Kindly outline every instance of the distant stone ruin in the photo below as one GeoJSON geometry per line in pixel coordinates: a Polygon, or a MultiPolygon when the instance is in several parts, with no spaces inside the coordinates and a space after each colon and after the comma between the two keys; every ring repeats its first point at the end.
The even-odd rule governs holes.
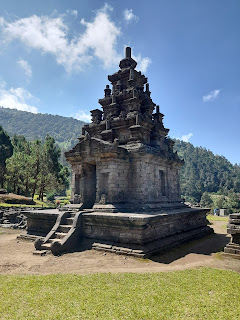
{"type": "Polygon", "coordinates": [[[224,249],[224,254],[233,258],[235,258],[240,259],[240,213],[234,213],[229,215],[229,221],[227,226],[227,230],[228,234],[231,234],[231,240],[224,249]]]}
{"type": "MultiPolygon", "coordinates": [[[[207,226],[206,213],[208,209],[192,208],[185,205],[181,199],[180,194],[179,171],[183,162],[173,150],[174,143],[168,136],[169,129],[164,127],[162,114],[159,107],[152,101],[148,80],[141,72],[136,70],[137,63],[131,56],[131,48],[127,47],[125,58],[120,61],[120,70],[112,75],[107,76],[112,86],[107,85],[104,91],[104,97],[98,101],[103,108],[91,110],[92,122],[84,126],[78,144],[71,150],[65,153],[66,158],[72,167],[72,189],[71,204],[59,213],[55,224],[52,229],[44,239],[38,239],[35,246],[39,251],[49,249],[56,254],[60,252],[70,250],[75,246],[81,245],[81,240],[88,240],[93,248],[123,254],[145,257],[155,253],[164,251],[185,241],[211,233],[212,229],[207,226]]],[[[39,215],[34,211],[29,222],[33,231],[39,220],[44,221],[43,216],[51,213],[42,211],[39,215]]]]}

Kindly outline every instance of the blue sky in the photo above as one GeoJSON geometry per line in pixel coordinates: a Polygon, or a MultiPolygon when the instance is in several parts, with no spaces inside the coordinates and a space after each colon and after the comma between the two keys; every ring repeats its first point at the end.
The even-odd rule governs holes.
{"type": "Polygon", "coordinates": [[[124,46],[131,46],[133,55],[138,62],[137,69],[142,71],[148,78],[153,101],[160,106],[161,112],[165,114],[164,123],[170,130],[170,136],[182,139],[211,150],[216,154],[223,155],[233,163],[240,163],[240,121],[240,0],[172,0],[168,1],[156,0],[145,1],[139,0],[130,1],[72,0],[23,0],[0,0],[0,106],[14,108],[27,111],[71,116],[86,121],[89,117],[89,111],[98,107],[98,99],[103,97],[105,85],[108,84],[107,75],[117,71],[119,60],[124,56],[124,46]]]}

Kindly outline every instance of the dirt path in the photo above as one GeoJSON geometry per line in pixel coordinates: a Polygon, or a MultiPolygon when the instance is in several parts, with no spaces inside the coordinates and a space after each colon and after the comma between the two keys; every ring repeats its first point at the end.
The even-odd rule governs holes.
{"type": "Polygon", "coordinates": [[[205,266],[235,270],[240,272],[240,260],[222,258],[217,252],[221,251],[226,244],[230,240],[228,235],[226,235],[226,222],[219,221],[215,221],[212,226],[215,230],[215,234],[202,239],[193,241],[178,248],[176,248],[163,255],[159,255],[145,260],[108,253],[99,252],[94,250],[88,250],[81,252],[69,253],[58,257],[48,254],[45,256],[38,256],[31,254],[34,250],[34,246],[32,242],[15,239],[23,231],[6,229],[0,228],[0,274],[42,274],[65,273],[87,274],[99,272],[136,272],[140,273],[145,272],[174,271],[205,266]]]}

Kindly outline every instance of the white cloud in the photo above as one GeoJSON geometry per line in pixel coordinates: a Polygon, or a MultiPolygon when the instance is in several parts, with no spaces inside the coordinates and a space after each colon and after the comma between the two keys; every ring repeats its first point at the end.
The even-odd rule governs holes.
{"type": "Polygon", "coordinates": [[[5,83],[2,82],[0,85],[0,106],[5,107],[3,108],[17,109],[22,111],[26,111],[34,113],[38,113],[38,109],[34,106],[27,104],[28,100],[32,100],[34,97],[31,95],[32,94],[23,88],[10,88],[8,91],[5,87],[5,83]]]}
{"type": "Polygon", "coordinates": [[[147,69],[151,63],[151,59],[147,57],[144,57],[142,58],[141,54],[139,54],[136,56],[132,54],[132,58],[137,61],[137,70],[138,70],[145,73],[147,70],[147,69]]]}
{"type": "Polygon", "coordinates": [[[145,57],[141,59],[140,60],[138,63],[138,69],[143,72],[146,72],[148,67],[151,63],[151,59],[147,57],[145,57]]]}
{"type": "Polygon", "coordinates": [[[64,15],[59,15],[58,17],[33,15],[27,18],[17,19],[12,22],[7,22],[0,16],[0,20],[5,43],[15,40],[21,41],[28,47],[40,50],[42,53],[46,53],[54,55],[58,64],[62,65],[69,72],[73,70],[82,70],[86,64],[90,63],[93,58],[97,58],[102,62],[105,67],[111,66],[118,62],[120,58],[115,49],[117,38],[120,34],[120,30],[109,17],[108,13],[111,9],[110,5],[105,5],[102,9],[97,11],[95,17],[92,22],[86,22],[83,18],[81,22],[85,27],[85,31],[71,39],[68,26],[64,22],[64,15]]]}
{"type": "Polygon", "coordinates": [[[76,113],[74,117],[75,118],[78,120],[80,120],[86,122],[91,122],[91,117],[90,112],[88,113],[83,112],[85,111],[80,111],[76,113]]]}
{"type": "Polygon", "coordinates": [[[182,135],[181,139],[180,137],[179,139],[185,141],[183,142],[188,142],[189,140],[193,135],[194,134],[190,133],[186,135],[182,135]]]}
{"type": "Polygon", "coordinates": [[[218,96],[220,92],[220,89],[217,89],[210,92],[210,93],[202,97],[204,103],[205,102],[214,101],[218,96]]]}
{"type": "Polygon", "coordinates": [[[139,18],[135,15],[133,14],[133,10],[131,9],[125,9],[123,13],[124,17],[124,19],[127,23],[134,22],[132,21],[138,22],[139,18]]]}
{"type": "Polygon", "coordinates": [[[20,67],[24,70],[26,76],[30,78],[32,75],[32,69],[28,62],[25,60],[21,59],[20,58],[17,62],[20,67]]]}
{"type": "Polygon", "coordinates": [[[78,11],[76,10],[66,10],[67,13],[72,15],[73,17],[77,18],[78,14],[78,11]]]}

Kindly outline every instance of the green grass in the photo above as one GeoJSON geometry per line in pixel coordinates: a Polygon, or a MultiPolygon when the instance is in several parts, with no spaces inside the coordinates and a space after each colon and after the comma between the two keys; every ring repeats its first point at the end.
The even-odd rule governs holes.
{"type": "Polygon", "coordinates": [[[207,219],[210,221],[228,221],[229,217],[224,217],[211,215],[207,215],[207,219]]]}
{"type": "Polygon", "coordinates": [[[3,202],[0,201],[0,207],[25,207],[40,208],[44,207],[45,208],[55,208],[55,205],[52,203],[45,200],[46,197],[45,197],[43,202],[37,199],[39,197],[35,193],[34,200],[36,204],[34,205],[18,204],[10,204],[3,202]]]}
{"type": "Polygon", "coordinates": [[[0,290],[1,294],[0,305],[0,319],[42,319],[50,320],[65,319],[105,319],[132,319],[136,320],[187,319],[240,319],[240,307],[239,303],[240,295],[240,274],[231,271],[204,268],[200,269],[163,273],[133,274],[96,274],[82,276],[76,275],[19,276],[0,275],[0,290]]]}
{"type": "Polygon", "coordinates": [[[55,208],[55,205],[51,203],[42,202],[37,200],[35,205],[18,204],[9,204],[2,202],[0,202],[0,207],[20,207],[20,205],[23,209],[23,207],[34,208],[43,208],[41,207],[48,208],[55,208]]]}

